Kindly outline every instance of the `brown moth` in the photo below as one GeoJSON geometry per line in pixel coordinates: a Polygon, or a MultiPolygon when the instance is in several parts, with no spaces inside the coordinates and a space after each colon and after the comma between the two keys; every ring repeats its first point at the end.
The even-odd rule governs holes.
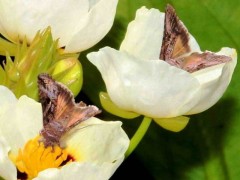
{"type": "Polygon", "coordinates": [[[168,4],[165,11],[164,30],[163,40],[161,49],[160,58],[160,59],[165,60],[167,60],[173,58],[178,57],[186,53],[190,52],[190,48],[188,44],[189,39],[189,35],[187,30],[177,16],[175,10],[172,6],[168,4]]]}
{"type": "Polygon", "coordinates": [[[197,53],[192,53],[189,55],[187,54],[191,52],[189,44],[189,35],[188,31],[179,19],[176,14],[175,10],[171,5],[167,5],[165,12],[165,17],[164,32],[162,45],[160,55],[160,59],[165,61],[172,65],[187,71],[191,73],[201,69],[226,62],[231,61],[230,57],[209,52],[197,53]]]}
{"type": "Polygon", "coordinates": [[[64,85],[59,83],[54,80],[47,74],[40,74],[38,77],[38,81],[39,95],[40,101],[42,105],[43,117],[43,128],[40,133],[43,137],[42,142],[43,140],[45,146],[52,146],[56,144],[60,146],[60,140],[63,135],[69,130],[73,127],[85,120],[90,118],[101,112],[96,106],[87,106],[84,102],[76,103],[74,102],[74,98],[71,92],[64,85]]]}

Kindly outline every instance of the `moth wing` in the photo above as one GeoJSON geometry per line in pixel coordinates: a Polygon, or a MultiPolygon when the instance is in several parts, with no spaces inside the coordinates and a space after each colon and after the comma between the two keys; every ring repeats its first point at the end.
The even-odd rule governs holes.
{"type": "Polygon", "coordinates": [[[175,10],[171,5],[167,5],[165,12],[165,13],[164,34],[162,44],[160,55],[160,59],[165,60],[178,57],[186,53],[190,52],[190,48],[188,44],[189,40],[189,35],[187,30],[180,20],[176,14],[175,10]]]}
{"type": "Polygon", "coordinates": [[[205,52],[203,53],[193,53],[190,55],[186,57],[184,57],[184,59],[182,62],[182,69],[183,69],[191,73],[201,69],[213,66],[219,64],[228,62],[232,60],[231,57],[226,56],[222,55],[218,55],[214,53],[209,52],[205,52]]]}
{"type": "Polygon", "coordinates": [[[65,86],[61,84],[56,82],[57,86],[58,86],[58,90],[57,101],[54,113],[54,120],[57,121],[65,120],[69,119],[69,118],[71,114],[74,109],[74,105],[73,99],[74,99],[72,94],[65,86]]]}
{"type": "Polygon", "coordinates": [[[56,107],[56,102],[58,90],[56,83],[48,74],[40,74],[38,77],[38,83],[39,95],[39,99],[42,105],[43,117],[43,124],[45,125],[49,122],[53,120],[55,105],[56,107]]]}
{"type": "Polygon", "coordinates": [[[74,98],[72,93],[64,86],[62,84],[55,82],[58,84],[58,88],[59,92],[57,99],[57,104],[54,115],[54,120],[57,121],[61,121],[61,123],[66,129],[70,129],[70,128],[87,119],[101,112],[99,110],[96,106],[87,106],[85,103],[81,102],[77,104],[74,102],[74,98]]]}
{"type": "Polygon", "coordinates": [[[204,52],[202,53],[193,53],[188,56],[172,59],[167,60],[168,63],[186,71],[192,73],[201,69],[202,69],[219,64],[224,63],[231,61],[231,57],[226,56],[222,55],[218,55],[214,53],[208,52],[204,52]]]}
{"type": "Polygon", "coordinates": [[[75,126],[81,122],[90,118],[101,112],[96,106],[90,105],[92,106],[79,107],[75,107],[73,113],[72,112],[71,117],[67,123],[66,127],[68,128],[66,129],[69,129],[75,126]]]}

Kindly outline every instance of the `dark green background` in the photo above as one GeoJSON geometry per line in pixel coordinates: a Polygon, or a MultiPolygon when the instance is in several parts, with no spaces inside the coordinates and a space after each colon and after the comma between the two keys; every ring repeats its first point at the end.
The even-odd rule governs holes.
{"type": "MultiPolygon", "coordinates": [[[[197,115],[191,116],[191,120],[187,127],[180,133],[175,133],[167,131],[158,126],[153,121],[146,135],[132,155],[123,163],[111,179],[131,179],[130,175],[140,179],[160,179],[169,180],[193,179],[199,180],[206,179],[210,180],[233,179],[240,179],[240,91],[239,66],[237,65],[230,85],[225,94],[217,104],[203,113],[197,115]]],[[[197,40],[203,50],[219,51],[221,47],[231,47],[236,48],[240,53],[240,0],[178,0],[174,1],[156,0],[119,0],[116,18],[112,29],[108,35],[103,40],[90,50],[81,54],[80,59],[84,69],[84,82],[83,89],[78,98],[96,104],[101,108],[98,97],[98,92],[106,89],[100,75],[93,65],[88,62],[85,56],[88,52],[95,51],[104,46],[110,46],[118,49],[126,31],[126,27],[129,22],[134,19],[136,10],[142,6],[153,7],[163,11],[166,4],[169,3],[175,7],[178,15],[191,33],[197,40]]],[[[124,120],[104,112],[99,117],[109,120],[122,120],[124,124],[123,126],[131,138],[131,136],[141,121],[141,118],[132,120],[124,120]]]]}

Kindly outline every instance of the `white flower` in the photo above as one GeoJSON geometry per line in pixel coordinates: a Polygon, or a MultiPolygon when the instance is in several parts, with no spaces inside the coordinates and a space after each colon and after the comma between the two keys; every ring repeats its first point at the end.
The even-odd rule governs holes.
{"type": "Polygon", "coordinates": [[[36,0],[26,1],[28,0],[12,0],[10,1],[0,0],[0,33],[11,41],[16,42],[19,36],[21,41],[26,35],[28,42],[32,41],[37,31],[42,30],[50,26],[52,30],[53,36],[55,39],[60,38],[59,43],[60,47],[65,47],[65,52],[80,52],[91,47],[101,40],[105,36],[112,26],[116,10],[118,0],[49,0],[45,2],[36,0]]]}
{"type": "MultiPolygon", "coordinates": [[[[216,54],[231,57],[231,61],[202,69],[192,73],[183,70],[169,64],[165,61],[159,59],[163,37],[164,25],[164,20],[165,14],[155,9],[146,9],[144,7],[137,11],[136,18],[129,25],[125,38],[122,43],[119,51],[108,47],[102,48],[99,52],[95,52],[88,54],[88,59],[97,67],[101,74],[106,85],[107,91],[111,99],[119,108],[154,118],[170,118],[185,115],[195,114],[204,111],[212,106],[220,99],[230,82],[237,60],[237,55],[235,49],[223,48],[216,54]]],[[[190,39],[189,43],[191,52],[201,52],[196,40],[190,35],[190,39]]]]}
{"type": "MultiPolygon", "coordinates": [[[[124,159],[124,154],[128,147],[129,139],[121,127],[121,122],[105,122],[95,118],[90,118],[72,129],[64,136],[62,141],[66,144],[65,155],[70,154],[73,162],[69,162],[59,168],[48,168],[39,172],[35,179],[88,179],[109,179],[114,172],[124,159]]],[[[41,104],[38,103],[26,96],[22,96],[19,100],[4,86],[0,86],[0,177],[9,180],[17,179],[17,170],[15,164],[16,157],[20,155],[19,148],[24,152],[23,148],[29,141],[37,135],[42,128],[42,113],[41,104]]],[[[27,158],[30,162],[32,166],[25,168],[32,172],[41,166],[41,161],[34,164],[34,160],[40,156],[42,161],[46,155],[47,162],[49,161],[47,155],[46,150],[41,154],[34,154],[36,149],[33,149],[33,154],[28,155],[34,159],[27,158]]],[[[48,149],[51,152],[57,152],[57,150],[52,151],[48,149]]],[[[20,167],[25,166],[20,163],[20,167]]]]}

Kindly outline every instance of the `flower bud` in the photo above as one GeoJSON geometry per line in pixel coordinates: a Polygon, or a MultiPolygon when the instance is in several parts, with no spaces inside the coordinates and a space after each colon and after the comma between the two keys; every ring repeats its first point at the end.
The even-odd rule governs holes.
{"type": "Polygon", "coordinates": [[[6,52],[6,63],[0,69],[0,84],[4,85],[10,88],[18,98],[24,94],[36,100],[38,99],[37,76],[42,73],[48,73],[59,81],[63,83],[71,89],[76,97],[82,86],[82,70],[81,65],[77,58],[78,54],[64,54],[62,49],[58,49],[58,41],[53,40],[51,29],[47,28],[43,33],[38,32],[30,45],[29,46],[26,39],[16,45],[17,52],[12,56],[12,52],[6,52]]]}
{"type": "Polygon", "coordinates": [[[67,86],[72,92],[74,95],[75,96],[78,94],[81,89],[83,81],[83,77],[82,68],[81,64],[77,58],[73,57],[68,57],[70,58],[63,59],[56,63],[53,71],[52,75],[57,81],[61,82],[67,86]]]}

